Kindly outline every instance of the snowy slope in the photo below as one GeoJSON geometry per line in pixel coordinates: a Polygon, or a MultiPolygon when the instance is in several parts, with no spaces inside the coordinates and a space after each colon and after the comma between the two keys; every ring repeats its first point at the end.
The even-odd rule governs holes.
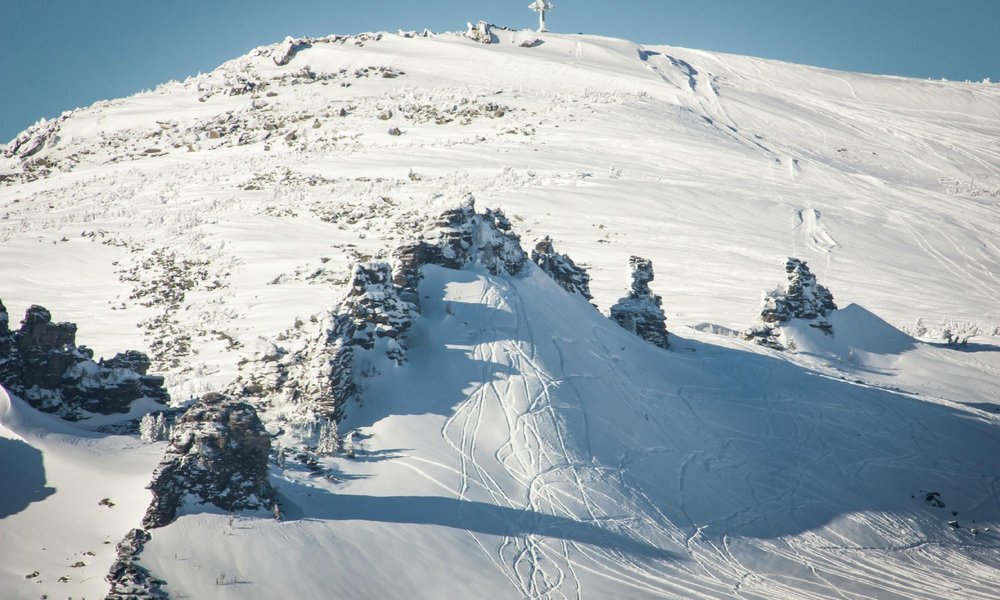
{"type": "MultiPolygon", "coordinates": [[[[335,478],[314,477],[293,462],[271,468],[285,507],[283,521],[195,512],[154,533],[140,559],[176,598],[365,597],[990,598],[1000,571],[998,433],[1000,361],[1000,87],[840,73],[784,63],[588,36],[539,34],[540,45],[521,47],[533,34],[495,30],[496,44],[482,45],[457,35],[330,38],[300,47],[285,66],[276,63],[288,46],[263,47],[194,79],[87,108],[26,132],[0,161],[0,296],[15,318],[34,302],[81,326],[80,339],[102,356],[130,347],[150,351],[176,402],[228,386],[261,342],[316,334],[314,315],[332,310],[345,294],[354,261],[386,257],[467,192],[510,216],[526,245],[544,235],[590,270],[596,310],[533,267],[519,277],[426,266],[406,364],[381,361],[341,428],[359,432],[357,458],[324,458],[335,478]],[[779,354],[719,333],[752,325],[764,291],[780,283],[785,256],[805,258],[842,307],[831,316],[833,338],[801,323],[784,328],[796,351],[779,354]],[[626,260],[633,254],[652,258],[672,337],[668,352],[647,344],[602,316],[626,289],[626,260]],[[946,328],[972,338],[963,349],[945,345],[938,334],[946,328]],[[925,501],[937,491],[946,509],[925,501]]],[[[90,432],[41,416],[14,398],[2,405],[4,453],[35,466],[3,472],[10,489],[31,489],[3,502],[0,539],[1,586],[15,597],[102,595],[112,544],[139,521],[149,497],[144,487],[163,447],[90,432]],[[68,568],[72,556],[95,547],[84,568],[68,568]]]]}

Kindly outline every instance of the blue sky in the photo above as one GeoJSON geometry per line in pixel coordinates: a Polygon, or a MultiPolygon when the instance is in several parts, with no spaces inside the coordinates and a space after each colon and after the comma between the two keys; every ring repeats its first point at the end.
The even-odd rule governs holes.
{"type": "MultiPolygon", "coordinates": [[[[462,30],[466,21],[481,19],[513,27],[533,27],[537,18],[526,7],[530,0],[298,0],[293,3],[257,0],[0,0],[0,144],[37,120],[102,99],[127,95],[168,80],[204,72],[259,45],[276,42],[288,35],[322,35],[373,30],[419,29],[462,30]]],[[[602,0],[554,0],[556,7],[549,19],[550,30],[565,32],[582,32],[627,38],[641,43],[673,45],[765,57],[852,71],[961,80],[1000,79],[1000,0],[602,0]]]]}

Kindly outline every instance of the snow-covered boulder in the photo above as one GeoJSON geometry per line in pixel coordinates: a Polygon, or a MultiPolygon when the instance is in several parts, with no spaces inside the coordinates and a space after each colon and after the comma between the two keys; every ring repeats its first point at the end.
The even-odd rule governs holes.
{"type": "Polygon", "coordinates": [[[577,265],[568,255],[555,252],[550,236],[546,237],[537,242],[531,253],[531,260],[537,264],[541,269],[556,281],[559,285],[572,294],[579,294],[589,300],[593,299],[589,288],[590,277],[584,268],[577,265]]]}
{"type": "Polygon", "coordinates": [[[629,263],[631,274],[631,283],[628,293],[612,306],[610,312],[611,318],[623,327],[660,348],[669,348],[668,333],[665,324],[665,316],[662,309],[662,298],[650,291],[649,284],[654,278],[653,267],[650,260],[636,256],[630,256],[629,263]]]}
{"type": "Polygon", "coordinates": [[[281,66],[287,65],[294,57],[299,50],[305,49],[311,47],[311,43],[308,40],[290,37],[286,37],[284,41],[278,45],[272,58],[275,64],[281,66]]]}
{"type": "Polygon", "coordinates": [[[479,21],[478,23],[474,24],[470,22],[467,25],[467,29],[465,36],[475,41],[485,44],[491,44],[494,40],[494,36],[491,30],[492,25],[484,21],[479,21]]]}
{"type": "Polygon", "coordinates": [[[163,527],[175,519],[186,497],[193,497],[197,503],[210,504],[227,511],[272,509],[276,501],[276,495],[268,480],[268,458],[271,446],[271,439],[252,405],[214,393],[206,395],[188,409],[176,422],[170,436],[170,444],[148,487],[153,492],[153,499],[143,520],[143,528],[163,527]]]}
{"type": "Polygon", "coordinates": [[[786,282],[783,288],[768,292],[765,296],[761,313],[761,322],[743,333],[743,338],[774,349],[785,349],[780,340],[780,326],[793,320],[811,321],[810,326],[827,334],[833,334],[833,327],[826,319],[837,307],[830,291],[818,283],[814,274],[810,271],[806,262],[797,258],[790,257],[785,261],[786,282]]]}
{"type": "Polygon", "coordinates": [[[34,407],[69,420],[78,420],[88,413],[111,414],[128,412],[133,402],[142,398],[149,398],[164,404],[169,397],[163,386],[164,378],[147,374],[151,362],[145,354],[135,351],[126,351],[106,360],[94,361],[92,351],[84,346],[76,346],[77,324],[53,322],[49,310],[35,304],[29,308],[18,331],[11,333],[6,309],[0,303],[0,383],[34,407]]]}

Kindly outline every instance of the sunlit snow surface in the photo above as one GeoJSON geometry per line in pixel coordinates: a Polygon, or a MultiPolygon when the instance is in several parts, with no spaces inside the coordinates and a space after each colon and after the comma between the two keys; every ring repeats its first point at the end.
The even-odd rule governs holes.
{"type": "MultiPolygon", "coordinates": [[[[998,400],[1000,353],[1000,87],[855,75],[763,60],[584,36],[531,33],[544,43],[524,49],[520,33],[498,31],[497,44],[481,45],[455,36],[314,44],[280,67],[264,49],[196,79],[78,111],[35,157],[74,167],[34,181],[0,185],[0,295],[15,321],[32,302],[81,325],[77,340],[108,356],[127,347],[154,351],[176,401],[225,387],[255,345],[333,308],[346,291],[351,262],[389,254],[465,193],[509,215],[526,245],[544,235],[591,272],[595,303],[604,311],[624,293],[630,254],[652,258],[672,337],[668,352],[638,340],[533,268],[519,278],[429,267],[421,284],[421,313],[409,335],[408,363],[375,362],[360,406],[350,405],[343,430],[364,432],[357,459],[327,459],[338,481],[314,477],[291,461],[272,472],[285,506],[283,521],[196,512],[154,532],[141,560],[176,598],[644,598],[993,598],[1000,573],[998,400]],[[751,326],[764,291],[782,283],[785,256],[803,257],[843,308],[831,316],[834,338],[800,323],[784,328],[796,351],[777,354],[714,332],[751,326]],[[195,282],[179,303],[133,295],[178,271],[195,282]],[[270,84],[257,92],[228,96],[228,84],[249,73],[270,84]],[[237,144],[240,122],[252,132],[280,120],[276,135],[237,144]],[[965,348],[949,348],[939,336],[944,327],[972,336],[965,348]],[[307,66],[317,81],[291,77],[307,66]],[[937,491],[946,508],[924,500],[937,491]]],[[[150,493],[143,489],[163,448],[130,438],[95,434],[37,413],[0,397],[0,596],[15,598],[103,596],[114,544],[140,520],[150,493]]],[[[0,174],[19,170],[15,159],[0,159],[0,174]]]]}

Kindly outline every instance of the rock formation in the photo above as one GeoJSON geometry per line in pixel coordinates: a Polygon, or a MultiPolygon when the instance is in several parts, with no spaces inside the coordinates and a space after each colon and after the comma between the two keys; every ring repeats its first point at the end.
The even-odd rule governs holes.
{"type": "Polygon", "coordinates": [[[572,294],[579,294],[588,300],[592,300],[589,286],[590,277],[586,270],[576,265],[574,261],[568,256],[555,251],[550,237],[546,236],[536,244],[531,254],[531,260],[537,264],[541,269],[556,281],[559,285],[572,294]]]}
{"type": "Polygon", "coordinates": [[[789,257],[785,262],[786,282],[784,287],[766,294],[761,313],[761,323],[745,331],[742,336],[745,340],[751,340],[761,345],[781,350],[785,348],[780,341],[780,325],[795,319],[814,321],[811,326],[832,335],[832,326],[824,320],[837,307],[830,291],[818,283],[815,276],[811,273],[806,262],[796,258],[789,257]]]}
{"type": "Polygon", "coordinates": [[[76,346],[77,325],[70,323],[52,323],[50,311],[35,305],[29,307],[19,330],[11,333],[7,311],[0,302],[0,384],[38,409],[72,421],[82,418],[88,413],[110,414],[127,412],[135,400],[147,397],[164,404],[168,399],[163,378],[146,374],[151,362],[142,352],[127,351],[107,360],[94,361],[92,351],[84,346],[76,346]]]}
{"type": "Polygon", "coordinates": [[[268,459],[272,440],[258,417],[256,410],[248,403],[231,400],[220,394],[207,394],[187,410],[176,422],[170,436],[170,444],[148,487],[153,492],[153,500],[142,522],[143,527],[152,528],[165,526],[174,520],[186,496],[193,496],[200,503],[209,503],[227,511],[272,509],[277,497],[268,479],[268,459]]]}
{"type": "Polygon", "coordinates": [[[401,296],[412,302],[418,298],[415,292],[419,279],[419,268],[425,265],[435,265],[453,269],[460,269],[471,264],[480,265],[493,275],[504,273],[515,275],[521,273],[528,258],[520,244],[520,238],[513,230],[509,220],[501,210],[487,210],[483,213],[476,213],[474,197],[469,193],[458,207],[444,212],[431,226],[420,241],[399,247],[396,252],[398,267],[393,281],[401,290],[401,296]]]}
{"type": "Polygon", "coordinates": [[[633,256],[628,260],[631,271],[631,283],[628,294],[611,307],[610,316],[618,324],[660,348],[669,348],[668,333],[665,324],[665,316],[662,310],[662,298],[650,291],[649,284],[654,278],[652,263],[648,259],[633,256]]]}
{"type": "Polygon", "coordinates": [[[132,529],[116,547],[117,556],[105,579],[111,584],[111,590],[104,600],[167,600],[169,596],[161,587],[166,583],[153,577],[148,570],[136,564],[136,561],[143,550],[144,546],[151,538],[149,533],[141,529],[132,529]]]}

